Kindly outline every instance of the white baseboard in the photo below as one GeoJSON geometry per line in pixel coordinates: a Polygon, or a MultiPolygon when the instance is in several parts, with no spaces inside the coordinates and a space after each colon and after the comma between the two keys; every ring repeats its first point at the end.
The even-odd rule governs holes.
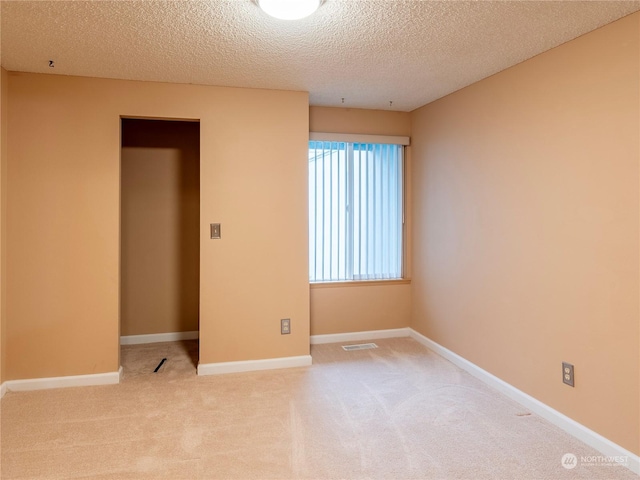
{"type": "Polygon", "coordinates": [[[388,338],[408,337],[410,334],[410,328],[405,328],[391,329],[345,333],[335,334],[313,335],[309,338],[312,345],[321,344],[347,342],[388,338]]]}
{"type": "Polygon", "coordinates": [[[287,357],[267,359],[229,362],[203,364],[199,364],[197,370],[198,375],[212,375],[255,371],[311,366],[312,362],[312,358],[309,354],[303,356],[287,357]]]}
{"type": "Polygon", "coordinates": [[[636,474],[640,474],[640,457],[618,445],[599,434],[518,389],[460,356],[414,330],[410,329],[410,337],[464,370],[470,374],[533,412],[586,444],[599,451],[605,456],[614,457],[622,456],[628,458],[627,467],[636,474]]]}
{"type": "Polygon", "coordinates": [[[199,331],[190,331],[188,332],[178,332],[155,334],[120,336],[120,344],[124,345],[145,344],[187,340],[199,339],[199,331]]]}
{"type": "Polygon", "coordinates": [[[106,373],[82,375],[58,377],[41,378],[20,380],[11,380],[3,383],[7,390],[16,392],[58,388],[87,386],[106,385],[118,384],[122,373],[122,366],[119,371],[106,373]]]}
{"type": "Polygon", "coordinates": [[[4,383],[0,384],[0,399],[4,396],[7,391],[7,386],[6,382],[2,382],[4,383]]]}

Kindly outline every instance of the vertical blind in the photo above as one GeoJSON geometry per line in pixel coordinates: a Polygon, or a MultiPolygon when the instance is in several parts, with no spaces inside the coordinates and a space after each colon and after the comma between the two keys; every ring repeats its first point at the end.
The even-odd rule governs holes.
{"type": "Polygon", "coordinates": [[[403,174],[403,149],[401,145],[361,143],[310,141],[309,146],[309,252],[310,282],[333,281],[393,279],[402,278],[403,174]]]}

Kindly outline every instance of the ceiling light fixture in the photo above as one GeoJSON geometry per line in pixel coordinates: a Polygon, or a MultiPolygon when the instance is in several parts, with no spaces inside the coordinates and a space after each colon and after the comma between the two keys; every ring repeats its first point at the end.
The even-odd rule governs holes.
{"type": "Polygon", "coordinates": [[[310,15],[316,11],[320,5],[321,0],[258,0],[258,4],[262,10],[271,16],[283,20],[294,20],[301,19],[310,15]]]}

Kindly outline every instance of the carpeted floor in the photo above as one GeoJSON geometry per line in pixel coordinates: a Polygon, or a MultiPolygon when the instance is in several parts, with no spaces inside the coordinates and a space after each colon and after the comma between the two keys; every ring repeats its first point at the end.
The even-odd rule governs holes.
{"type": "Polygon", "coordinates": [[[639,479],[634,473],[621,466],[581,466],[568,470],[561,465],[561,457],[568,452],[580,457],[600,454],[491,389],[409,338],[378,340],[379,349],[346,352],[338,345],[321,345],[312,347],[313,367],[206,377],[196,376],[197,342],[184,342],[122,347],[124,379],[121,385],[75,388],[7,394],[1,402],[1,479],[85,478],[98,479],[533,479],[639,479]],[[152,372],[163,358],[168,358],[156,374],[152,372]]]}

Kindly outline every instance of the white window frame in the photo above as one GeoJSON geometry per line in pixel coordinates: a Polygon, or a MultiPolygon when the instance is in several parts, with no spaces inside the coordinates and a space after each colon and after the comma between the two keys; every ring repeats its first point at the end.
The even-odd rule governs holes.
{"type": "MultiPolygon", "coordinates": [[[[309,137],[309,141],[335,142],[374,144],[387,144],[400,145],[405,147],[410,145],[410,137],[406,136],[390,136],[359,134],[351,134],[320,132],[310,132],[309,137]]],[[[342,284],[366,282],[376,282],[403,281],[405,269],[404,261],[406,256],[405,249],[406,244],[405,235],[405,189],[406,187],[404,179],[405,175],[405,152],[402,152],[401,175],[401,250],[400,266],[401,270],[400,278],[395,279],[353,279],[353,272],[349,272],[350,279],[342,280],[324,280],[310,281],[314,285],[318,285],[336,283],[342,284]]],[[[352,248],[350,242],[347,248],[352,248]]],[[[352,265],[348,265],[347,268],[351,269],[352,265]]]]}

